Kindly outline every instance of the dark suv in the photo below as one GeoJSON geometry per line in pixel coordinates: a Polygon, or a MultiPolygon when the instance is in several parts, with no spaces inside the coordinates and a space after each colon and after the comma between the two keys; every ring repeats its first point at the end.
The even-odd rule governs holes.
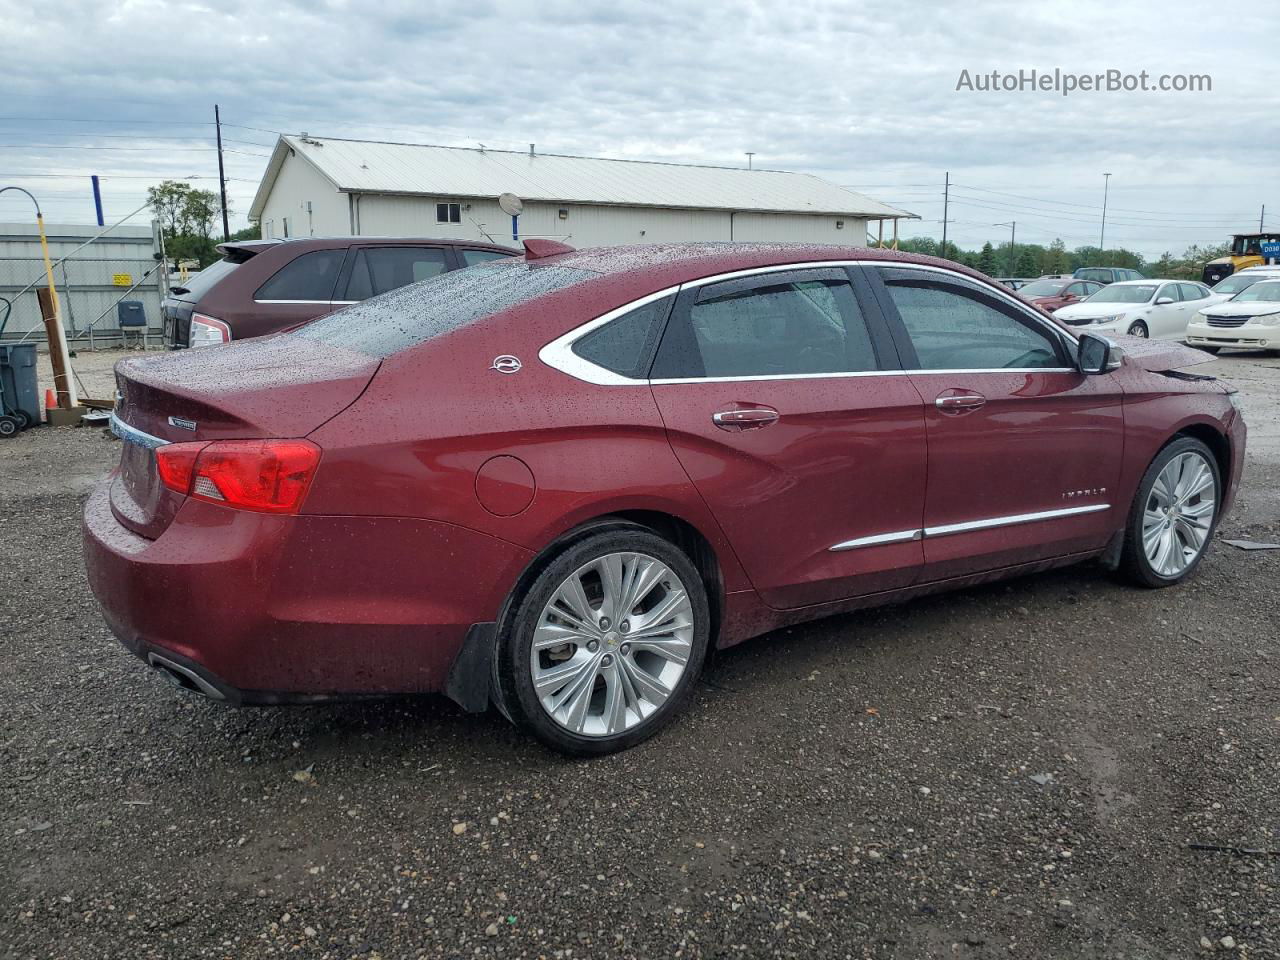
{"type": "Polygon", "coordinates": [[[1138,271],[1129,268],[1107,267],[1082,267],[1075,270],[1073,275],[1075,279],[1092,281],[1106,285],[1115,282],[1145,279],[1144,275],[1138,271]]]}
{"type": "Polygon", "coordinates": [[[266,335],[331,312],[335,309],[442,273],[499,258],[518,255],[517,251],[497,245],[453,240],[361,237],[245,240],[217,245],[224,258],[192,276],[185,286],[174,286],[162,306],[165,342],[173,349],[221,343],[266,335]]]}

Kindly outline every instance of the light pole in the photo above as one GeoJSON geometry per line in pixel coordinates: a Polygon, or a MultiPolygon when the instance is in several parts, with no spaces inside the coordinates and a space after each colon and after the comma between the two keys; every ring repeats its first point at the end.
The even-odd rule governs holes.
{"type": "Polygon", "coordinates": [[[748,160],[748,168],[749,170],[753,169],[753,162],[754,152],[746,152],[745,155],[748,160]]]}
{"type": "Polygon", "coordinates": [[[1105,251],[1105,230],[1107,201],[1109,189],[1109,179],[1112,173],[1104,173],[1104,201],[1102,211],[1100,243],[1100,253],[1105,251]]]}
{"type": "Polygon", "coordinates": [[[1011,230],[1010,250],[1009,261],[1009,277],[1015,277],[1015,261],[1016,249],[1015,245],[1016,229],[1016,221],[1010,221],[1008,222],[996,223],[995,226],[1010,226],[1011,230]]]}

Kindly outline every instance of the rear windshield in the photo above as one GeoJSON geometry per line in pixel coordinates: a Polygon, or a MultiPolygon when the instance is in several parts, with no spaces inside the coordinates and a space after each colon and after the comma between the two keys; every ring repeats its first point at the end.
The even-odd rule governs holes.
{"type": "Polygon", "coordinates": [[[186,291],[180,293],[176,292],[172,295],[181,299],[196,302],[210,292],[214,286],[238,267],[240,263],[227,259],[222,259],[189,276],[185,283],[178,277],[171,277],[171,286],[186,291]]]}
{"type": "Polygon", "coordinates": [[[518,259],[505,259],[447,273],[408,285],[319,318],[296,331],[295,335],[378,357],[385,357],[462,327],[474,321],[595,277],[600,274],[551,264],[530,264],[518,259]]]}

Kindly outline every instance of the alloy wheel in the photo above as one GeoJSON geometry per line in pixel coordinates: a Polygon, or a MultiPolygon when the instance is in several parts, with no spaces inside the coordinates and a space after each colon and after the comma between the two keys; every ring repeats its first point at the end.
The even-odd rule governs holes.
{"type": "Polygon", "coordinates": [[[687,666],[693,643],[694,609],[685,584],[669,566],[654,557],[638,552],[613,552],[597,558],[575,570],[556,589],[539,615],[530,650],[530,669],[535,693],[544,711],[562,728],[582,736],[607,737],[628,731],[658,711],[675,690],[687,666]]]}
{"type": "Polygon", "coordinates": [[[1163,467],[1153,483],[1145,504],[1142,523],[1142,544],[1145,555],[1152,569],[1162,577],[1178,577],[1194,563],[1203,549],[1212,527],[1216,509],[1216,485],[1212,469],[1200,453],[1188,451],[1174,457],[1163,467]]]}
{"type": "Polygon", "coordinates": [[[1140,322],[1135,322],[1127,331],[1128,335],[1140,338],[1148,338],[1148,331],[1145,325],[1140,322]]]}

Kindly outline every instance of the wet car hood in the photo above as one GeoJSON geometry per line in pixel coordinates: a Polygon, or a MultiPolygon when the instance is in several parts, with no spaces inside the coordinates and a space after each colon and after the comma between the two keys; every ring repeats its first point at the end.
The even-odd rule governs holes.
{"type": "Polygon", "coordinates": [[[1215,357],[1207,352],[1195,349],[1173,341],[1160,341],[1128,336],[1115,336],[1111,338],[1123,351],[1125,362],[1148,371],[1157,372],[1179,369],[1215,361],[1215,357]]]}

